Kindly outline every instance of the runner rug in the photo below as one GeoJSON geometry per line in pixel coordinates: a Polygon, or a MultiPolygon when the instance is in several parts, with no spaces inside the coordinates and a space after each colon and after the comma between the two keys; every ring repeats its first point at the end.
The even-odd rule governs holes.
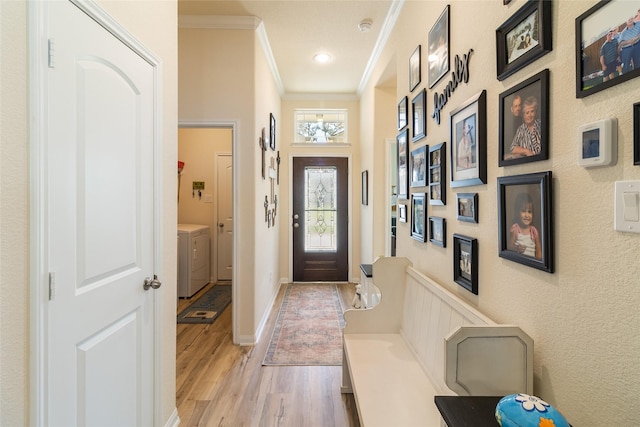
{"type": "Polygon", "coordinates": [[[336,285],[332,284],[289,284],[286,289],[273,333],[262,365],[342,365],[342,330],[344,323],[340,298],[336,285]]]}
{"type": "Polygon", "coordinates": [[[188,323],[192,324],[205,323],[213,323],[231,301],[232,293],[232,285],[224,285],[216,284],[181,312],[177,317],[177,323],[188,323]]]}

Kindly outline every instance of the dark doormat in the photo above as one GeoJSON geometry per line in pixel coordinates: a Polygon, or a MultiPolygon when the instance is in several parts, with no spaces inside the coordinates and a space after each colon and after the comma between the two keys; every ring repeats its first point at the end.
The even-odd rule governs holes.
{"type": "Polygon", "coordinates": [[[216,284],[184,310],[177,316],[177,323],[189,323],[193,324],[208,323],[213,323],[216,319],[231,302],[232,290],[232,286],[216,284]]]}

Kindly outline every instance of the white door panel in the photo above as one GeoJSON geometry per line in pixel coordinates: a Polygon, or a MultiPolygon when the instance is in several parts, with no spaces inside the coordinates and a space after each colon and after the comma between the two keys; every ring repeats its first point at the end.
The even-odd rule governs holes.
{"type": "Polygon", "coordinates": [[[217,161],[218,187],[217,191],[218,197],[217,203],[218,217],[217,254],[217,280],[226,281],[232,280],[233,260],[233,215],[232,202],[233,180],[232,155],[217,155],[217,161]]]}
{"type": "Polygon", "coordinates": [[[154,67],[70,2],[49,2],[49,39],[54,41],[54,61],[47,73],[47,143],[48,208],[47,223],[49,271],[54,275],[55,295],[48,307],[48,419],[51,426],[98,425],[113,426],[144,426],[153,424],[153,329],[154,291],[143,290],[144,278],[154,276],[154,187],[153,183],[154,153],[154,67]]]}

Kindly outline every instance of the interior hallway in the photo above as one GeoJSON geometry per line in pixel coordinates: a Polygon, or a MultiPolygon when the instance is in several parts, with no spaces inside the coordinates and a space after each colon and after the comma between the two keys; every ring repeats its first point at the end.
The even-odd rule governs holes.
{"type": "MultiPolygon", "coordinates": [[[[177,324],[177,390],[176,403],[182,426],[277,426],[281,427],[320,426],[359,426],[355,403],[352,394],[340,394],[342,371],[341,366],[261,366],[272,333],[284,293],[285,286],[281,286],[260,342],[255,346],[235,346],[232,341],[232,303],[228,306],[213,324],[177,324]]],[[[351,302],[354,290],[353,285],[341,284],[338,288],[344,302],[351,302]]],[[[181,299],[178,304],[178,313],[212,285],[208,285],[189,300],[181,299]]]]}

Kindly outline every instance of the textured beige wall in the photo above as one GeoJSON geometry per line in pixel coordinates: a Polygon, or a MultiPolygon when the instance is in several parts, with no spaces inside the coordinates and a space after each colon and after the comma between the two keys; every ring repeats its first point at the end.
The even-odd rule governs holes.
{"type": "MultiPolygon", "coordinates": [[[[409,257],[417,268],[466,299],[497,322],[520,325],[535,341],[535,393],[558,407],[573,425],[588,426],[614,425],[623,426],[640,425],[640,416],[635,408],[635,397],[640,391],[640,298],[638,290],[640,236],[613,231],[613,182],[621,180],[640,180],[640,167],[633,165],[632,103],[640,101],[640,82],[637,78],[580,100],[575,98],[575,18],[594,5],[596,1],[553,1],[553,51],[501,82],[496,79],[495,30],[526,2],[518,0],[506,7],[499,1],[407,2],[371,81],[375,83],[384,70],[383,65],[397,55],[397,100],[406,95],[412,98],[407,82],[409,57],[419,43],[425,52],[428,32],[446,4],[450,4],[451,28],[450,55],[462,55],[473,49],[469,82],[458,87],[442,112],[442,122],[439,126],[428,117],[426,142],[433,145],[446,140],[449,153],[449,112],[483,89],[487,91],[488,122],[487,126],[488,180],[486,185],[447,190],[447,206],[429,207],[428,214],[446,217],[447,223],[447,249],[416,242],[410,238],[408,224],[398,226],[398,255],[409,257]],[[553,171],[553,221],[555,229],[555,273],[550,274],[498,257],[496,179],[500,177],[542,171],[553,171]],[[550,159],[517,166],[498,167],[498,94],[546,68],[550,70],[550,159]],[[576,164],[577,126],[608,117],[617,117],[619,153],[616,166],[586,170],[576,164]],[[460,233],[479,239],[479,295],[475,296],[455,284],[452,272],[452,233],[460,233]],[[455,218],[455,192],[477,192],[479,196],[479,224],[463,223],[455,218]]],[[[423,53],[421,88],[427,86],[427,110],[433,112],[433,90],[428,89],[425,57],[423,53]]],[[[434,89],[440,92],[450,78],[446,77],[434,89]]],[[[637,3],[628,1],[630,16],[637,8],[637,3]]],[[[373,117],[363,115],[363,127],[369,124],[373,117]]],[[[373,83],[366,91],[373,92],[373,83]]]]}

